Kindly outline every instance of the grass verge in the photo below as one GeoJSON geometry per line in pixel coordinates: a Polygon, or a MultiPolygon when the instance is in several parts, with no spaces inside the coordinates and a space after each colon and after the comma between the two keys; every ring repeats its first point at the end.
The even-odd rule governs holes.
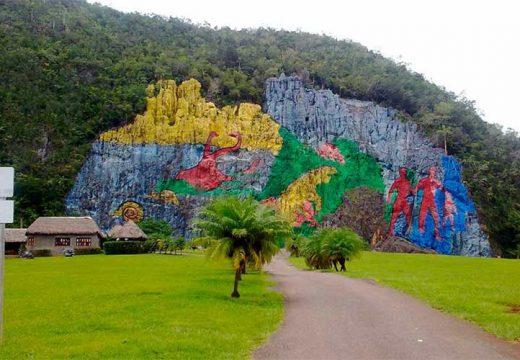
{"type": "MultiPolygon", "coordinates": [[[[342,274],[350,277],[374,279],[379,283],[390,286],[425,301],[433,307],[474,322],[489,332],[507,340],[520,340],[520,274],[520,261],[511,259],[479,258],[417,254],[404,254],[364,252],[361,257],[347,264],[347,272],[342,274]]],[[[303,258],[290,258],[291,262],[297,267],[302,269],[307,268],[303,258]]]]}
{"type": "Polygon", "coordinates": [[[39,258],[32,260],[11,259],[6,261],[5,294],[5,322],[4,343],[0,350],[0,359],[36,358],[40,359],[88,359],[92,358],[161,359],[241,359],[249,357],[253,349],[260,345],[278,327],[283,315],[283,300],[282,295],[268,289],[271,284],[265,274],[249,272],[240,284],[241,299],[230,299],[234,275],[228,262],[214,262],[199,256],[127,255],[119,256],[91,255],[90,256],[39,258]]]}

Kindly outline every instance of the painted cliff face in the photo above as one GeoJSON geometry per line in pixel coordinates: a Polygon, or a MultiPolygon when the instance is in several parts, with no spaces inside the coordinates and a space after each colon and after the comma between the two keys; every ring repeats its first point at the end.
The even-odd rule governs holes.
{"type": "Polygon", "coordinates": [[[405,237],[419,245],[447,254],[488,255],[489,244],[479,229],[473,205],[461,180],[460,167],[455,159],[445,156],[422,138],[413,125],[401,123],[395,120],[393,111],[370,103],[341,99],[329,91],[307,90],[296,77],[281,77],[267,81],[265,114],[258,105],[248,103],[220,108],[200,97],[200,83],[192,79],[177,86],[174,81],[162,81],[148,88],[147,110],[128,125],[103,133],[93,147],[67,199],[68,213],[91,215],[105,230],[123,219],[159,218],[170,222],[181,235],[190,236],[190,221],[200,207],[212,197],[224,194],[251,196],[277,209],[301,232],[310,233],[342,205],[345,192],[361,187],[367,187],[388,198],[386,215],[391,233],[405,237]]]}

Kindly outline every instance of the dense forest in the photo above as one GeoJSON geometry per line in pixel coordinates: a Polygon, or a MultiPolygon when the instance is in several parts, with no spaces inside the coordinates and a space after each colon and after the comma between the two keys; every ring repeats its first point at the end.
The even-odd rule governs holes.
{"type": "Polygon", "coordinates": [[[148,83],[163,78],[172,78],[178,81],[193,77],[202,82],[206,98],[220,105],[244,101],[262,103],[264,80],[283,73],[300,75],[310,87],[329,88],[343,96],[373,101],[399,110],[403,120],[416,122],[434,142],[462,160],[465,178],[496,253],[509,256],[520,245],[520,141],[518,134],[484,122],[475,109],[475,104],[425,80],[423,76],[356,43],[307,33],[261,29],[236,31],[226,28],[215,29],[175,18],[127,14],[79,0],[0,0],[0,165],[14,165],[17,172],[16,198],[17,221],[26,225],[37,216],[63,214],[64,197],[69,190],[92,142],[102,131],[128,122],[144,108],[145,89],[148,83]]]}

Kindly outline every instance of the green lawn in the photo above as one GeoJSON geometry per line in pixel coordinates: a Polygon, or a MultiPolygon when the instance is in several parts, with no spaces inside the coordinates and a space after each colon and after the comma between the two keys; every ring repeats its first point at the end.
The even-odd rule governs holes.
{"type": "Polygon", "coordinates": [[[270,284],[267,275],[249,272],[240,284],[241,298],[232,300],[229,296],[232,290],[234,275],[228,262],[213,262],[202,256],[134,255],[115,256],[91,255],[90,256],[39,258],[32,260],[8,259],[6,263],[5,314],[5,330],[4,343],[0,350],[0,359],[40,358],[53,359],[67,358],[184,359],[240,359],[247,358],[278,326],[283,316],[283,297],[269,288],[270,284]]]}
{"type": "MultiPolygon", "coordinates": [[[[509,259],[471,258],[466,257],[416,254],[400,254],[369,252],[364,252],[361,257],[347,264],[346,276],[373,279],[380,283],[396,288],[425,301],[433,307],[477,323],[487,331],[509,340],[520,340],[520,313],[512,311],[512,305],[520,306],[520,261],[509,259]]],[[[306,268],[303,258],[291,258],[291,263],[300,268],[306,268]]]]}

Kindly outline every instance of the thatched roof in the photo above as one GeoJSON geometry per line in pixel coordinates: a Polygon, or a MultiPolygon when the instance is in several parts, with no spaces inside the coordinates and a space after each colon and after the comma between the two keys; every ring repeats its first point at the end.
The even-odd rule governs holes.
{"type": "Polygon", "coordinates": [[[94,235],[96,234],[103,238],[103,234],[94,220],[90,217],[38,217],[29,227],[26,234],[28,235],[94,235]]]}
{"type": "Polygon", "coordinates": [[[122,225],[118,224],[116,224],[116,225],[112,227],[113,228],[109,230],[107,234],[109,238],[114,238],[118,237],[116,235],[120,230],[122,227],[122,225]]]}
{"type": "Polygon", "coordinates": [[[25,243],[26,241],[26,233],[27,229],[23,228],[21,229],[5,229],[5,242],[8,243],[25,243]]]}
{"type": "Polygon", "coordinates": [[[147,239],[147,236],[131,219],[122,225],[115,225],[109,232],[109,237],[117,239],[147,239]]]}

